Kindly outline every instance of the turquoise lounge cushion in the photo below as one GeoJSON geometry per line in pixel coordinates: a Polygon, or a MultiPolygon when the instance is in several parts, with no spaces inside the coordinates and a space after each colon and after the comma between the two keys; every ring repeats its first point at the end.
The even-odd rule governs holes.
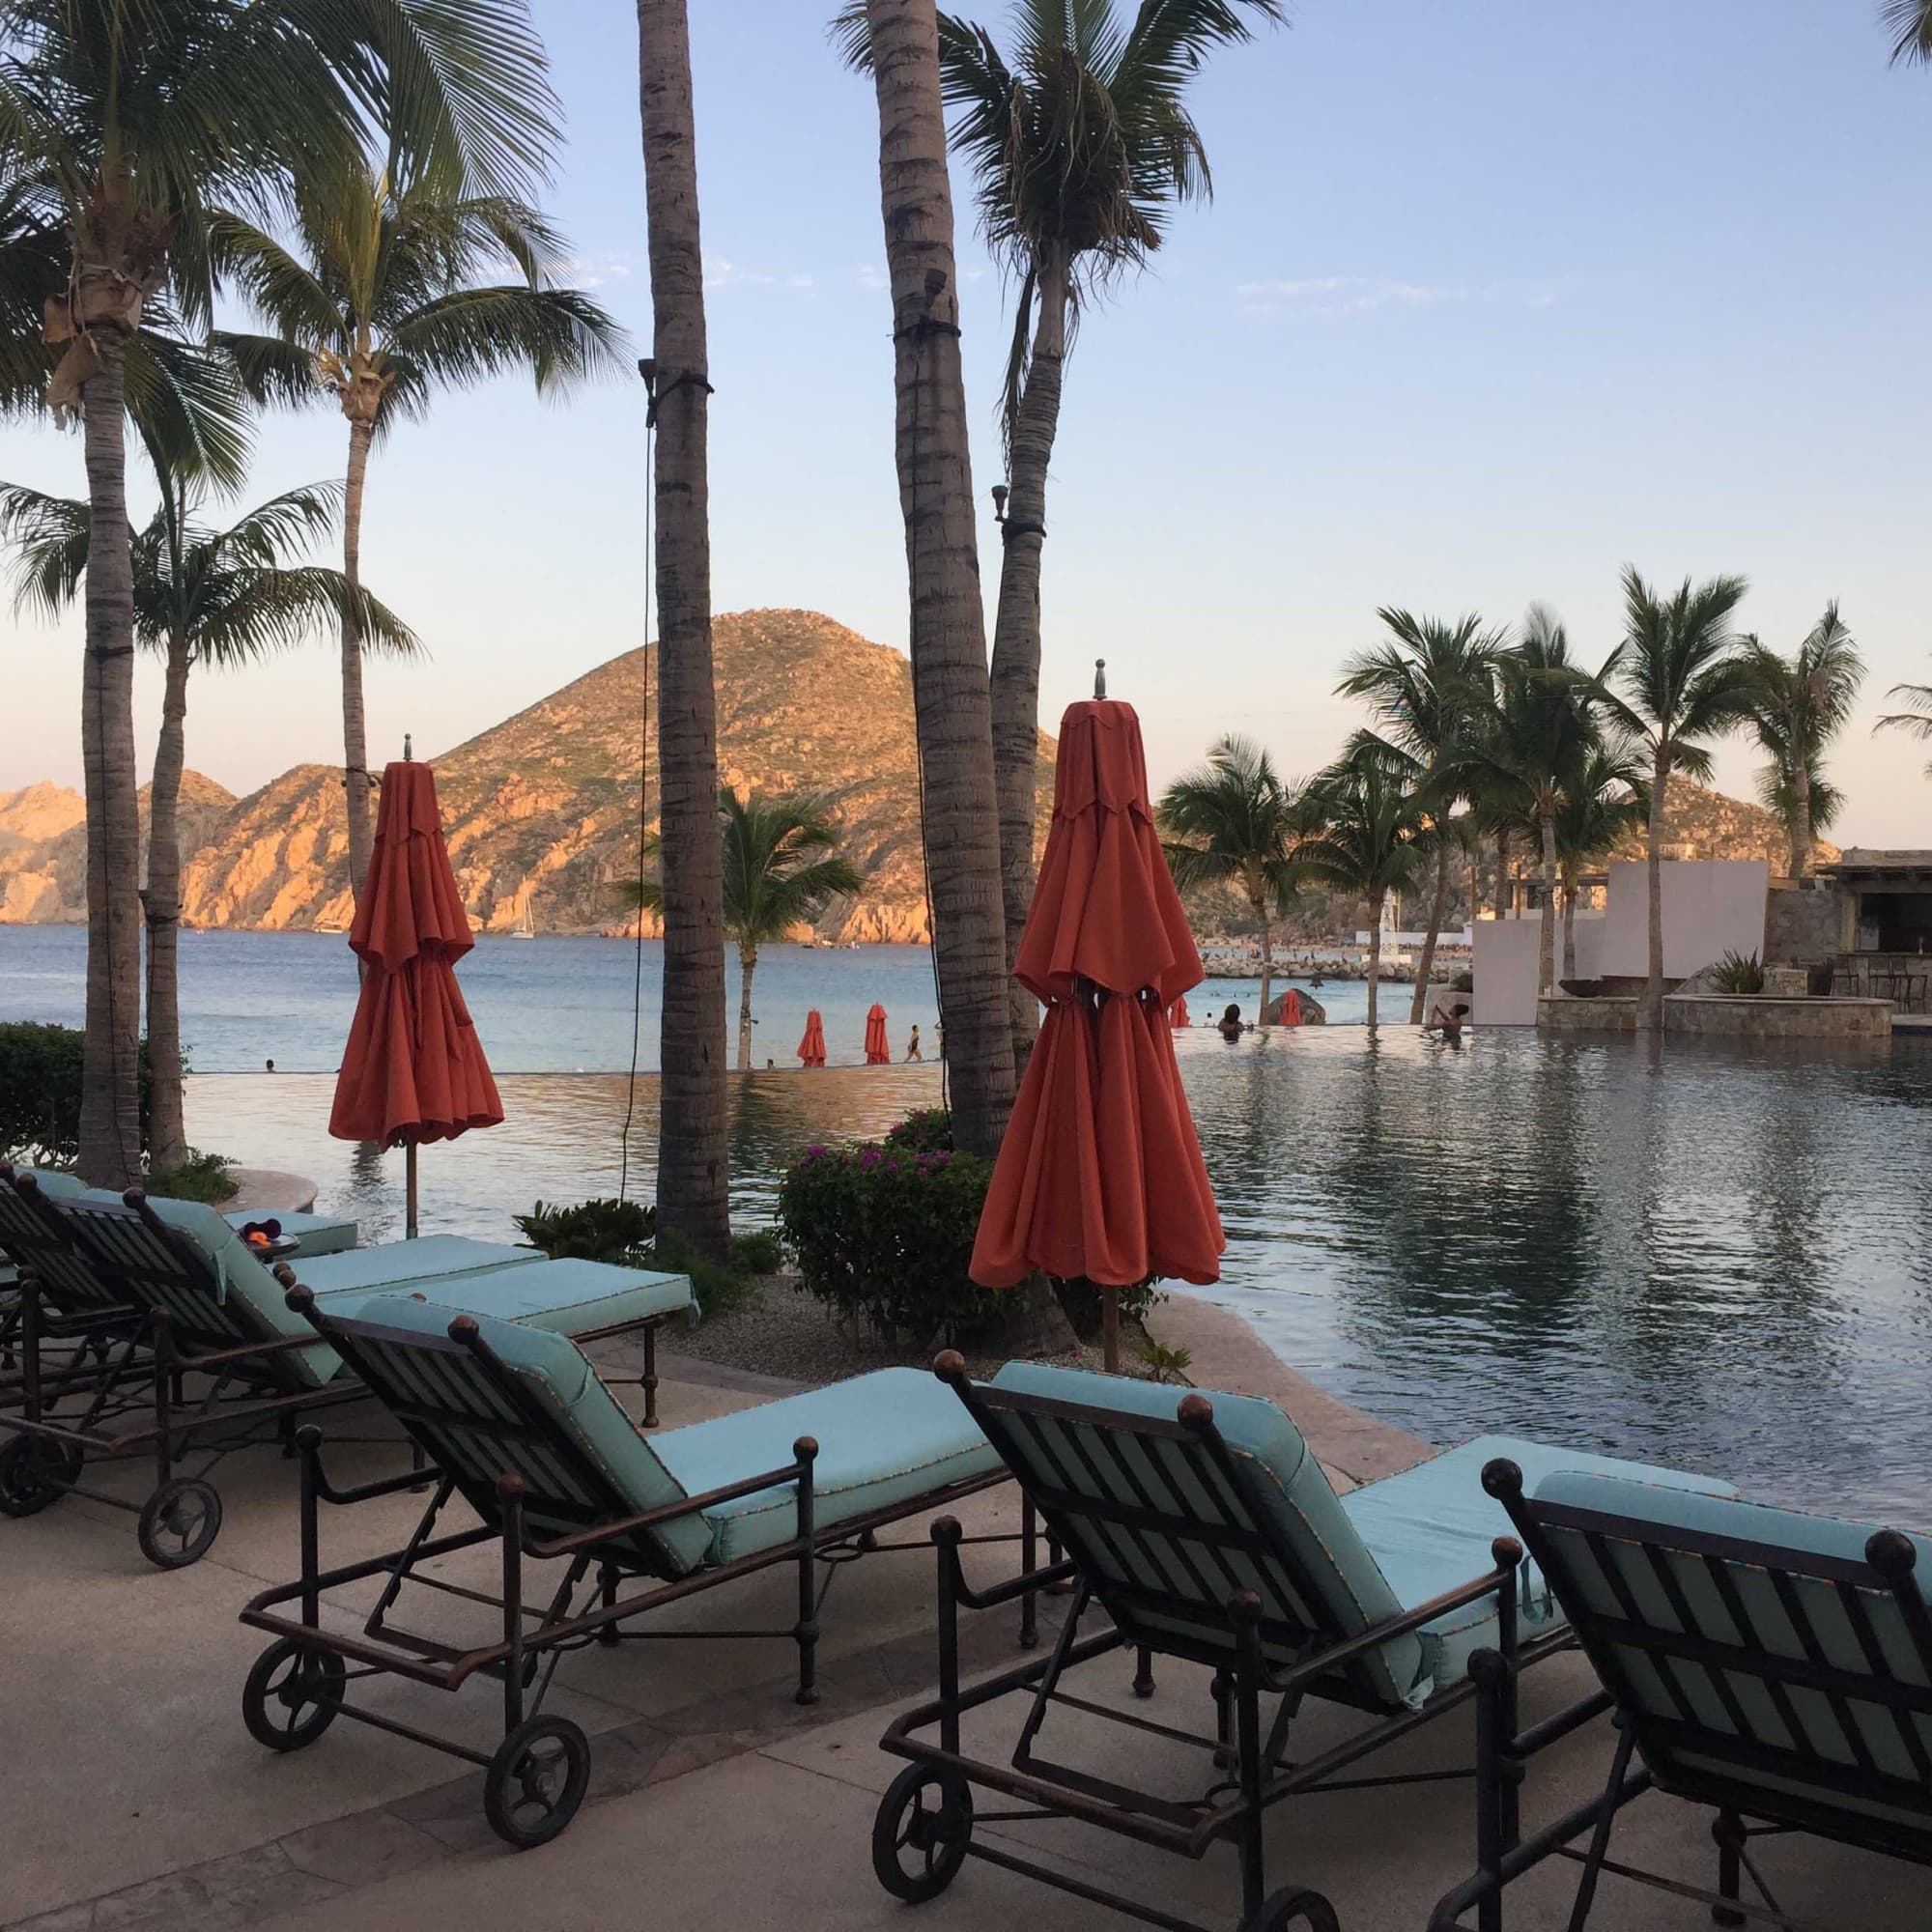
{"type": "MultiPolygon", "coordinates": [[[[1063,1402],[1173,1420],[1182,1398],[1201,1393],[1212,1404],[1214,1424],[1226,1444],[1254,1473],[1269,1524],[1315,1584],[1333,1638],[1353,1634],[1381,1619],[1398,1615],[1404,1606],[1363,1543],[1304,1438],[1278,1407],[1261,1399],[1209,1390],[1195,1391],[1083,1371],[1009,1362],[993,1379],[996,1388],[1063,1402]]],[[[1383,1646],[1366,1665],[1377,1693],[1391,1706],[1426,1699],[1431,1688],[1423,1645],[1412,1635],[1403,1635],[1383,1646]]],[[[1273,1593],[1256,1577],[1265,1605],[1273,1593]]],[[[1141,1579],[1158,1585],[1168,1580],[1155,1576],[1141,1579]]]]}
{"type": "MultiPolygon", "coordinates": [[[[528,1250],[516,1250],[526,1264],[499,1266],[476,1272],[453,1270],[434,1277],[408,1277],[368,1288],[347,1287],[318,1293],[320,1303],[330,1314],[355,1319],[360,1309],[402,1295],[578,1338],[616,1325],[692,1309],[695,1304],[689,1278],[578,1259],[545,1260],[528,1250]]],[[[409,1257],[396,1251],[427,1245],[421,1240],[342,1257],[346,1263],[363,1254],[392,1254],[398,1266],[409,1257]]],[[[303,1281],[314,1287],[327,1271],[320,1268],[300,1270],[303,1281]]]]}
{"type": "Polygon", "coordinates": [[[285,1237],[293,1237],[298,1243],[293,1255],[298,1259],[331,1254],[355,1248],[359,1235],[359,1224],[354,1219],[312,1212],[272,1209],[223,1209],[223,1219],[239,1233],[250,1223],[272,1220],[278,1223],[285,1237]]]}
{"type": "MultiPolygon", "coordinates": [[[[1813,1784],[1729,1756],[1724,1746],[1738,1735],[1733,1703],[1757,1738],[1778,1748],[1802,1747],[1849,1768],[1865,1756],[1922,1801],[1923,1779],[1893,1713],[1852,1692],[1839,1700],[1799,1684],[1786,1687],[1782,1701],[1804,1735],[1796,1741],[1765,1678],[1750,1667],[1752,1657],[1805,1658],[1808,1648],[1787,1606],[1795,1604],[1826,1663],[1858,1676],[1872,1674],[1872,1664],[1846,1601],[1856,1603],[1892,1678],[1918,1687],[1932,1683],[1932,1660],[1920,1650],[1890,1593],[1798,1575],[1789,1577],[1788,1601],[1769,1572],[1804,1568],[1807,1557],[1862,1563],[1873,1525],[1563,1469],[1524,1483],[1538,1505],[1562,1505],[1624,1519],[1633,1528],[1605,1531],[1603,1547],[1624,1589],[1620,1598],[1591,1547],[1577,1531],[1546,1525],[1559,1586],[1591,1612],[1621,1617],[1627,1599],[1642,1623],[1680,1634],[1688,1611],[1693,1634],[1736,1653],[1722,1672],[1728,1700],[1705,1665],[1683,1659],[1672,1662],[1672,1678],[1709,1740],[1702,1750],[1695,1730],[1674,1730],[1667,1744],[1646,1737],[1645,1749],[1666,1788],[1673,1766],[1855,1810],[1923,1831],[1923,1809],[1889,1805],[1881,1797],[1813,1784]],[[1726,1540],[1727,1551],[1693,1555],[1672,1548],[1676,1532],[1726,1540]],[[1659,1577],[1660,1566],[1675,1586],[1675,1601],[1659,1577]],[[1749,1628],[1740,1629],[1733,1601],[1749,1628]]],[[[1634,1647],[1616,1651],[1642,1711],[1681,1724],[1681,1708],[1655,1669],[1634,1647]]],[[[1921,1748],[1932,1754],[1932,1718],[1914,1714],[1921,1748]]],[[[1932,1539],[1914,1538],[1921,1579],[1932,1557],[1932,1539]]]]}
{"type": "Polygon", "coordinates": [[[436,1235],[322,1256],[295,1266],[299,1281],[320,1295],[350,1290],[372,1291],[398,1286],[446,1282],[463,1277],[526,1266],[545,1261],[540,1250],[518,1245],[484,1241],[452,1235],[436,1235]]]}
{"type": "MultiPolygon", "coordinates": [[[[791,1464],[795,1440],[811,1435],[819,1445],[813,1470],[814,1522],[820,1528],[928,1494],[958,1481],[996,1472],[1001,1459],[952,1393],[925,1371],[895,1367],[665,1433],[653,1438],[660,1459],[688,1493],[696,1494],[791,1464]]],[[[784,1543],[796,1534],[796,1488],[782,1484],[705,1511],[713,1535],[713,1555],[720,1564],[784,1543]]]]}
{"type": "MultiPolygon", "coordinates": [[[[476,1314],[480,1337],[559,1428],[590,1459],[631,1511],[640,1513],[682,1500],[686,1492],[573,1342],[549,1330],[476,1314]]],[[[401,1294],[368,1298],[355,1319],[379,1327],[446,1337],[451,1322],[467,1310],[401,1294]]],[[[673,1576],[696,1569],[707,1559],[713,1536],[710,1527],[695,1513],[661,1525],[652,1535],[673,1576]]],[[[521,1452],[528,1513],[536,1526],[547,1527],[543,1498],[556,1493],[560,1467],[534,1446],[521,1452]]],[[[501,1471],[481,1467],[475,1473],[487,1486],[501,1471]]],[[[493,1443],[483,1453],[493,1458],[508,1452],[493,1443]]],[[[547,1525],[561,1526],[553,1516],[547,1525]]]]}
{"type": "MultiPolygon", "coordinates": [[[[1516,1535],[1505,1509],[1481,1488],[1481,1471],[1489,1461],[1503,1456],[1519,1464],[1530,1489],[1556,1470],[1580,1470],[1623,1478],[1625,1483],[1717,1496],[1735,1496],[1733,1486],[1700,1476],[1504,1436],[1485,1436],[1343,1495],[1339,1502],[1400,1602],[1411,1608],[1469,1581],[1491,1569],[1491,1546],[1495,1537],[1516,1535]]],[[[1494,1597],[1485,1597],[1445,1614],[1421,1630],[1426,1669],[1438,1690],[1463,1680],[1472,1651],[1496,1642],[1496,1609],[1494,1597]]],[[[1563,1619],[1547,1586],[1527,1565],[1520,1585],[1523,1636],[1535,1636],[1563,1619]]]]}

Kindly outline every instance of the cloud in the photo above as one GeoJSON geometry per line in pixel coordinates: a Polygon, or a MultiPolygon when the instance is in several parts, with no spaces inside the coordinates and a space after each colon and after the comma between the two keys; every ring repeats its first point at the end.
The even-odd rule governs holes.
{"type": "Polygon", "coordinates": [[[636,259],[620,252],[598,255],[574,256],[563,265],[556,277],[561,284],[588,291],[594,291],[613,283],[629,281],[636,273],[636,259]]]}
{"type": "Polygon", "coordinates": [[[1549,307],[1559,299],[1559,291],[1548,284],[1505,283],[1484,284],[1432,284],[1386,277],[1352,275],[1323,275],[1287,279],[1254,280],[1237,284],[1234,292],[1239,312],[1263,316],[1286,314],[1330,319],[1374,313],[1382,309],[1413,310],[1468,302],[1502,302],[1532,307],[1549,307]]]}
{"type": "Polygon", "coordinates": [[[882,290],[891,286],[886,269],[875,264],[867,264],[856,270],[859,287],[869,290],[882,290]]]}

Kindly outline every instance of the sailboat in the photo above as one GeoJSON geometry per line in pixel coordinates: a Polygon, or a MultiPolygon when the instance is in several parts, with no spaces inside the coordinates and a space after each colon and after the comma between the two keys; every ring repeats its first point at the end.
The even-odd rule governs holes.
{"type": "Polygon", "coordinates": [[[508,936],[515,939],[524,940],[533,939],[537,936],[533,923],[529,907],[529,888],[526,883],[521,895],[521,911],[520,922],[508,936]]]}

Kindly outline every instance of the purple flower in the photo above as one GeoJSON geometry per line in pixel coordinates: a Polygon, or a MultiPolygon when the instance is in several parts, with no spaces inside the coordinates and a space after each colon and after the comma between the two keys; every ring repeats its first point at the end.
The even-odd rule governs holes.
{"type": "Polygon", "coordinates": [[[805,1149],[803,1158],[809,1161],[815,1161],[823,1158],[829,1150],[822,1144],[811,1144],[805,1149]]]}
{"type": "Polygon", "coordinates": [[[859,1164],[861,1168],[868,1170],[877,1167],[883,1157],[882,1151],[878,1147],[869,1145],[861,1150],[859,1156],[859,1164]]]}

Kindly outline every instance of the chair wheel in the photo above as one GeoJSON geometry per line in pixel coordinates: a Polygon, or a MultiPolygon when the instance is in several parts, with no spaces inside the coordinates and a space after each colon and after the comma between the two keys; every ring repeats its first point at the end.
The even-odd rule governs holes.
{"type": "Polygon", "coordinates": [[[957,1774],[913,1765],[898,1774],[883,1798],[874,1823],[871,1844],[873,1869],[882,1886],[895,1897],[910,1903],[923,1903],[945,1890],[963,1865],[972,1834],[973,1807],[970,1786],[957,1774]]]}
{"type": "Polygon", "coordinates": [[[142,1507],[137,1521],[137,1537],[142,1553],[156,1566],[170,1570],[193,1565],[214,1543],[222,1522],[222,1503],[214,1486],[196,1478],[173,1478],[159,1485],[142,1507]]]}
{"type": "Polygon", "coordinates": [[[1268,1895],[1255,1913],[1242,1919],[1236,1932],[1287,1932],[1297,1925],[1306,1927],[1308,1932],[1340,1932],[1340,1920],[1332,1905],[1322,1894],[1308,1889],[1291,1888],[1278,1890],[1268,1895]]]}
{"type": "Polygon", "coordinates": [[[488,1822],[498,1836],[519,1850],[536,1847],[556,1836],[568,1826],[582,1802],[589,1780],[590,1747],[582,1729],[567,1719],[547,1715],[528,1719],[509,1733],[493,1755],[485,1776],[484,1806],[488,1822]]]}
{"type": "Polygon", "coordinates": [[[242,1710],[249,1734],[268,1748],[285,1752],[298,1750],[318,1740],[333,1721],[342,1705],[347,1673],[345,1661],[334,1653],[313,1648],[292,1638],[279,1638],[257,1658],[244,1685],[242,1710]]]}
{"type": "Polygon", "coordinates": [[[80,1453],[48,1438],[25,1435],[14,1435],[0,1448],[0,1514],[14,1518],[31,1517],[59,1500],[79,1475],[81,1464],[80,1453]]]}

